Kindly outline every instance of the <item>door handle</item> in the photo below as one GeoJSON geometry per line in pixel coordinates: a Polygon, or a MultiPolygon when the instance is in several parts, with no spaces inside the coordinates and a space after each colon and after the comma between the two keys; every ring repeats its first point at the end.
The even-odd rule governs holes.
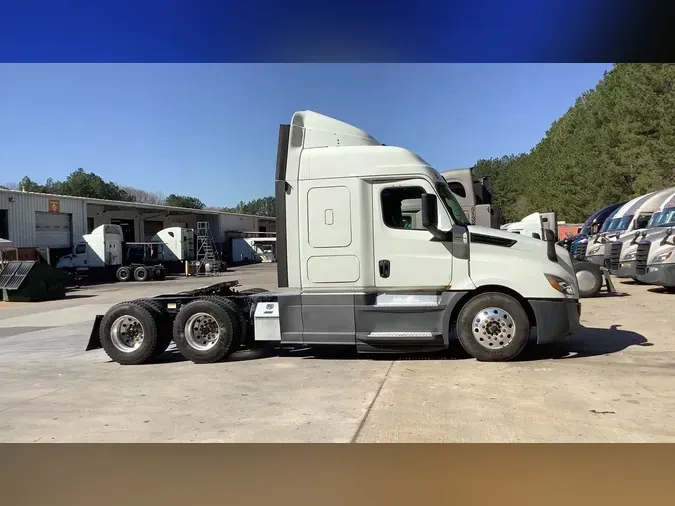
{"type": "Polygon", "coordinates": [[[390,261],[388,260],[380,260],[379,263],[379,268],[380,276],[384,278],[388,278],[390,274],[390,261]]]}

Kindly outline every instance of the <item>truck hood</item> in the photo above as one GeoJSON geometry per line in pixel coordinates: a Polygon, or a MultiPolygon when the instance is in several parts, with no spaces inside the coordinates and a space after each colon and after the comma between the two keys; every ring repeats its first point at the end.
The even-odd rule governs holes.
{"type": "MultiPolygon", "coordinates": [[[[467,228],[470,234],[477,234],[499,238],[501,238],[518,241],[512,248],[515,250],[530,252],[536,255],[547,255],[547,241],[534,238],[530,236],[522,235],[511,232],[481,226],[469,225],[467,228]]],[[[562,246],[556,244],[555,248],[559,258],[564,259],[563,263],[569,263],[569,252],[562,246]]]]}

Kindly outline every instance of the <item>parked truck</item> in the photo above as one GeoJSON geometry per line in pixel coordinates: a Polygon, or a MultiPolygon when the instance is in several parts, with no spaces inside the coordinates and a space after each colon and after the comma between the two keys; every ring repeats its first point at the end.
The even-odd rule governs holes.
{"type": "Polygon", "coordinates": [[[261,342],[275,342],[283,346],[344,345],[366,353],[427,352],[445,350],[456,339],[471,356],[484,361],[505,361],[517,357],[530,342],[553,343],[579,329],[580,307],[577,282],[569,253],[557,244],[550,231],[544,241],[471,224],[442,176],[423,159],[407,149],[380,144],[373,136],[351,125],[311,111],[295,112],[289,125],[280,126],[276,171],[278,293],[263,293],[259,290],[236,291],[236,282],[222,283],[201,289],[120,303],[96,317],[87,349],[102,347],[111,359],[122,364],[140,364],[159,356],[173,340],[180,354],[196,363],[221,361],[237,350],[261,342]],[[411,198],[421,201],[421,223],[412,229],[403,226],[401,203],[411,198]]]}
{"type": "Polygon", "coordinates": [[[641,209],[641,213],[652,209],[654,211],[646,225],[619,234],[607,250],[606,255],[608,257],[610,272],[618,277],[632,278],[637,281],[635,270],[635,258],[638,243],[642,237],[660,229],[660,220],[663,212],[671,200],[675,188],[669,188],[654,193],[641,209]]]}
{"type": "Polygon", "coordinates": [[[103,224],[94,229],[91,234],[85,234],[73,249],[73,253],[60,258],[57,262],[56,267],[77,276],[85,275],[95,279],[116,279],[120,281],[128,281],[133,279],[138,281],[163,280],[166,276],[166,272],[160,260],[161,255],[160,251],[165,247],[161,244],[128,243],[124,241],[122,228],[118,225],[103,224]]]}
{"type": "Polygon", "coordinates": [[[501,222],[501,210],[492,205],[492,179],[488,176],[479,178],[475,177],[471,168],[447,170],[441,173],[469,221],[470,224],[483,226],[491,228],[500,228],[501,222]]]}
{"type": "Polygon", "coordinates": [[[610,217],[615,210],[625,204],[625,202],[619,202],[602,208],[591,215],[583,224],[579,233],[565,238],[559,239],[559,244],[567,249],[572,253],[574,259],[573,245],[580,240],[599,233],[606,220],[610,217]]]}
{"type": "Polygon", "coordinates": [[[506,224],[500,227],[501,230],[528,236],[537,239],[544,239],[546,236],[546,230],[550,230],[555,235],[557,241],[557,220],[556,213],[552,212],[542,213],[536,212],[527,216],[520,221],[506,224]]]}
{"type": "Polygon", "coordinates": [[[614,216],[610,224],[605,233],[598,234],[588,241],[584,260],[604,267],[609,268],[609,258],[605,255],[609,250],[609,246],[614,242],[620,233],[627,232],[646,225],[654,211],[642,211],[643,206],[648,202],[655,192],[650,193],[633,199],[620,208],[614,216]]]}
{"type": "Polygon", "coordinates": [[[635,264],[635,272],[638,281],[649,284],[659,285],[671,291],[675,288],[675,237],[674,233],[675,221],[675,194],[664,204],[658,223],[658,229],[651,233],[644,231],[636,249],[635,264]]]}

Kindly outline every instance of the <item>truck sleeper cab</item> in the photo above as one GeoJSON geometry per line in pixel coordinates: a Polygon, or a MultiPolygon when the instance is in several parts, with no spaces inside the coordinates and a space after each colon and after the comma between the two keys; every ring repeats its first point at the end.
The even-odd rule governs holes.
{"type": "Polygon", "coordinates": [[[645,227],[621,234],[611,246],[609,249],[610,267],[610,272],[618,277],[631,278],[636,279],[636,267],[635,260],[637,253],[638,244],[642,239],[662,230],[661,225],[662,218],[667,218],[667,214],[664,214],[664,211],[672,201],[675,194],[675,188],[668,188],[668,189],[656,192],[652,198],[651,206],[657,206],[654,211],[645,227]]]}
{"type": "MultiPolygon", "coordinates": [[[[294,113],[291,123],[280,127],[275,187],[277,210],[277,266],[279,294],[230,293],[199,298],[171,295],[150,299],[156,314],[173,315],[173,341],[184,356],[198,363],[222,360],[246,340],[275,341],[283,345],[349,345],[361,352],[377,353],[428,352],[447,349],[455,338],[471,356],[483,361],[504,361],[517,357],[531,340],[547,344],[565,337],[579,328],[580,308],[576,278],[569,253],[555,243],[553,234],[544,241],[470,224],[444,178],[417,154],[399,147],[386,146],[358,128],[311,111],[294,113]],[[419,202],[419,219],[405,219],[412,208],[411,201],[419,202]]],[[[115,318],[124,318],[126,307],[101,318],[99,337],[107,352],[115,347],[109,336],[115,318]]],[[[147,350],[143,361],[156,356],[156,350],[147,350]]],[[[119,361],[122,354],[111,351],[119,361]]]]}

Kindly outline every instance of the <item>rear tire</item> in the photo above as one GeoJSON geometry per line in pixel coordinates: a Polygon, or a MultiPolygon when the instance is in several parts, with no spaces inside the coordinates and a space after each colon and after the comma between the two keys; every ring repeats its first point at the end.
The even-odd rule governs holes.
{"type": "Polygon", "coordinates": [[[236,337],[236,316],[231,309],[212,300],[198,299],[188,304],[181,309],[174,320],[173,329],[173,338],[177,348],[184,357],[198,364],[212,363],[222,361],[235,351],[236,337]]]}
{"type": "Polygon", "coordinates": [[[487,292],[478,295],[469,300],[460,311],[456,327],[461,346],[468,354],[480,361],[507,361],[516,358],[526,347],[529,341],[531,326],[527,315],[523,307],[514,297],[498,292],[487,292]]]}
{"type": "Polygon", "coordinates": [[[150,273],[148,269],[147,268],[143,266],[138,266],[134,271],[134,278],[136,281],[141,282],[148,281],[150,277],[150,273]]]}
{"type": "Polygon", "coordinates": [[[118,268],[116,272],[116,278],[121,282],[126,282],[131,280],[132,278],[132,273],[130,268],[125,266],[121,266],[123,267],[118,268]]]}
{"type": "Polygon", "coordinates": [[[209,300],[225,309],[229,309],[234,317],[233,320],[234,327],[233,350],[236,351],[245,342],[247,333],[247,320],[241,309],[232,300],[216,296],[211,296],[209,297],[204,297],[203,300],[209,300]]]}
{"type": "Polygon", "coordinates": [[[173,339],[171,314],[169,314],[164,305],[157,301],[150,299],[140,299],[133,302],[149,311],[154,320],[158,330],[158,343],[151,359],[161,356],[169,347],[173,339]]]}
{"type": "Polygon", "coordinates": [[[158,326],[152,310],[133,302],[123,302],[114,306],[107,311],[101,321],[100,330],[100,342],[107,355],[115,362],[124,365],[136,365],[145,363],[154,357],[158,347],[162,344],[159,338],[158,326]]]}
{"type": "Polygon", "coordinates": [[[587,262],[579,262],[574,265],[575,273],[579,287],[579,294],[580,298],[591,298],[597,296],[602,287],[602,276],[600,267],[595,264],[587,262]]]}

